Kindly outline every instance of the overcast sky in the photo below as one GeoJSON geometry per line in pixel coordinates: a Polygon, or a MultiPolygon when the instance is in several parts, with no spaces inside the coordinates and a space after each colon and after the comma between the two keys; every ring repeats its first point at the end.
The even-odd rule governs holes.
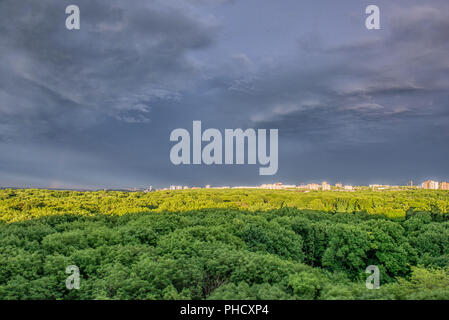
{"type": "Polygon", "coordinates": [[[333,183],[362,184],[378,183],[407,184],[412,178],[417,183],[427,178],[449,180],[449,7],[447,0],[417,1],[341,0],[300,1],[294,0],[136,0],[132,1],[60,0],[0,0],[0,186],[70,188],[120,188],[177,185],[251,185],[280,181],[290,184],[326,181],[333,183]],[[170,132],[179,127],[192,132],[192,120],[201,120],[204,128],[275,128],[279,129],[279,170],[275,176],[259,176],[259,165],[174,166],[170,161],[170,132]],[[81,30],[68,31],[65,26],[65,7],[70,4],[78,5],[81,12],[81,30]],[[371,4],[379,5],[381,13],[381,30],[366,30],[365,25],[365,8],[371,4]]]}

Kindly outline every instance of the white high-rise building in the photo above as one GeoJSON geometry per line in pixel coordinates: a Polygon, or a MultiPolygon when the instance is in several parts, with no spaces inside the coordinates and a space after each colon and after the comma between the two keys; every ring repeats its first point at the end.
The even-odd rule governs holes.
{"type": "Polygon", "coordinates": [[[437,181],[431,181],[430,184],[430,189],[438,189],[439,187],[439,182],[437,181]]]}
{"type": "Polygon", "coordinates": [[[437,181],[428,180],[424,182],[423,182],[421,186],[422,186],[423,189],[438,189],[439,187],[439,182],[437,181]]]}

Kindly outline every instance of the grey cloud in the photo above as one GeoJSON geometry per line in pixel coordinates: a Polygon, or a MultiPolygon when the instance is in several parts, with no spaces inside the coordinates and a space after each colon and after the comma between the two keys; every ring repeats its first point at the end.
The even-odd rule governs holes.
{"type": "MultiPolygon", "coordinates": [[[[163,99],[173,100],[179,98],[180,92],[188,87],[189,81],[198,72],[188,56],[189,51],[205,48],[213,44],[216,26],[212,20],[199,17],[179,1],[134,1],[132,7],[122,1],[76,1],[81,10],[81,30],[69,31],[65,28],[65,7],[68,1],[3,1],[0,5],[0,29],[3,35],[0,41],[2,55],[0,85],[2,122],[16,123],[18,131],[29,131],[32,135],[41,133],[41,129],[54,130],[57,125],[65,126],[68,122],[83,126],[100,120],[108,116],[128,122],[147,122],[150,118],[150,109],[163,99]],[[77,115],[83,114],[80,120],[77,115]],[[23,95],[23,90],[29,94],[23,95]]],[[[8,130],[3,130],[1,135],[12,134],[10,125],[8,130]]]]}
{"type": "MultiPolygon", "coordinates": [[[[325,65],[313,64],[303,68],[292,68],[293,63],[289,63],[290,69],[283,69],[281,64],[273,74],[263,70],[255,76],[263,81],[251,83],[254,90],[263,88],[264,93],[256,96],[258,109],[252,117],[256,122],[256,126],[274,126],[280,128],[285,132],[296,132],[298,137],[307,140],[314,136],[316,141],[324,141],[322,135],[336,139],[345,132],[339,129],[346,123],[351,123],[363,132],[367,121],[376,123],[376,132],[381,133],[395,121],[399,132],[411,119],[423,116],[423,112],[434,115],[439,113],[440,108],[447,108],[447,102],[440,98],[440,105],[429,105],[428,101],[438,96],[443,97],[448,95],[447,79],[449,75],[445,69],[447,57],[443,57],[442,52],[449,52],[448,42],[444,40],[449,34],[447,24],[449,20],[449,10],[427,6],[419,6],[404,10],[390,10],[391,29],[384,31],[383,36],[377,36],[336,47],[328,46],[318,36],[315,42],[310,34],[300,39],[300,48],[323,57],[331,57],[337,63],[325,65]],[[298,105],[306,96],[313,96],[322,103],[320,108],[291,108],[282,114],[275,112],[278,105],[298,105]]],[[[432,127],[430,123],[416,123],[419,125],[432,127]]],[[[296,64],[299,65],[304,56],[300,55],[296,64]]],[[[372,135],[366,135],[367,141],[371,140],[372,135]]]]}
{"type": "MultiPolygon", "coordinates": [[[[448,157],[449,84],[448,31],[449,11],[443,2],[435,0],[423,5],[407,4],[408,11],[386,1],[382,3],[383,30],[376,33],[363,30],[347,36],[307,31],[310,26],[294,18],[296,11],[311,9],[327,23],[331,13],[336,29],[343,23],[341,14],[322,12],[322,5],[292,1],[284,8],[271,1],[259,1],[260,11],[255,15],[255,2],[237,2],[222,6],[225,1],[178,0],[162,1],[79,1],[82,18],[80,31],[68,32],[64,26],[66,2],[3,0],[0,4],[0,148],[0,178],[12,185],[25,184],[66,186],[134,186],[178,184],[249,184],[266,182],[247,166],[173,166],[169,161],[169,132],[176,128],[191,128],[192,120],[202,120],[203,127],[226,128],[278,128],[280,133],[280,174],[272,179],[295,183],[314,178],[341,179],[344,174],[362,183],[366,177],[406,177],[418,171],[428,174],[449,174],[444,160],[448,157]],[[297,30],[284,39],[284,35],[266,31],[275,24],[261,18],[264,11],[273,16],[280,30],[297,30]],[[282,16],[296,24],[282,26],[282,16]]],[[[353,0],[345,9],[352,14],[361,4],[353,0]]]]}

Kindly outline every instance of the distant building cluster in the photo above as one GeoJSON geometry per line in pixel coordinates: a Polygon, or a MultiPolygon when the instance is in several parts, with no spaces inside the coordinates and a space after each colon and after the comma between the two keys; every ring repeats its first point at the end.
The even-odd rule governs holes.
{"type": "MultiPolygon", "coordinates": [[[[173,185],[165,188],[157,189],[158,190],[171,190],[204,189],[231,189],[229,188],[238,189],[271,189],[275,190],[288,189],[290,190],[295,189],[302,190],[303,192],[316,191],[353,191],[357,189],[362,189],[367,187],[355,187],[351,185],[344,185],[341,183],[337,183],[333,186],[324,180],[321,184],[315,183],[292,185],[285,185],[281,182],[278,182],[270,184],[263,184],[259,186],[225,186],[213,187],[208,184],[202,187],[177,186],[173,185]]],[[[408,187],[415,188],[419,188],[433,190],[449,190],[449,182],[440,182],[431,180],[427,180],[419,186],[413,187],[413,180],[408,187]]],[[[394,185],[374,184],[370,184],[369,188],[373,190],[400,190],[402,186],[394,185]]],[[[142,191],[149,192],[157,190],[150,186],[142,191]]],[[[134,188],[129,191],[138,191],[134,188]]]]}
{"type": "Polygon", "coordinates": [[[440,189],[441,190],[449,190],[449,183],[447,182],[440,182],[431,180],[427,180],[421,184],[421,188],[423,189],[436,190],[440,189]]]}
{"type": "Polygon", "coordinates": [[[320,184],[314,183],[307,184],[291,185],[284,185],[283,183],[279,182],[272,184],[263,184],[259,186],[247,187],[233,187],[236,188],[248,188],[269,189],[298,189],[314,191],[323,190],[321,191],[340,190],[351,191],[355,188],[351,185],[347,185],[343,186],[340,182],[334,186],[324,181],[320,184]]]}
{"type": "Polygon", "coordinates": [[[270,184],[263,184],[258,188],[267,189],[280,189],[293,188],[297,187],[294,185],[284,185],[280,182],[276,182],[278,183],[270,184]]]}
{"type": "Polygon", "coordinates": [[[373,190],[382,190],[395,189],[399,189],[400,187],[401,186],[395,185],[394,186],[388,185],[374,184],[370,184],[369,187],[373,190]]]}
{"type": "MultiPolygon", "coordinates": [[[[355,188],[351,185],[347,185],[343,186],[340,182],[333,186],[325,181],[320,184],[314,183],[309,184],[289,185],[285,185],[281,182],[270,184],[263,184],[259,186],[221,186],[213,187],[209,184],[202,187],[194,187],[175,185],[159,189],[155,189],[151,186],[141,191],[146,193],[158,190],[171,190],[202,189],[231,189],[229,188],[238,189],[278,189],[276,190],[285,189],[298,189],[314,191],[322,190],[323,191],[337,190],[346,191],[351,191],[355,188]]],[[[131,191],[139,191],[135,188],[128,190],[131,191]]]]}

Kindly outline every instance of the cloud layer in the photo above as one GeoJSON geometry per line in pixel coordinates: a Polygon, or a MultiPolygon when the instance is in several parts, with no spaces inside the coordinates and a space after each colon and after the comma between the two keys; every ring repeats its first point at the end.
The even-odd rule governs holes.
{"type": "Polygon", "coordinates": [[[293,183],[324,179],[357,183],[385,182],[398,183],[429,177],[449,179],[448,157],[449,83],[449,7],[443,1],[413,2],[381,2],[382,31],[364,30],[364,9],[358,1],[350,1],[338,7],[331,0],[325,3],[335,11],[323,12],[320,6],[287,0],[283,6],[267,1],[132,1],[75,1],[81,10],[81,30],[68,32],[65,27],[65,8],[70,1],[21,1],[5,0],[0,2],[0,173],[0,184],[12,186],[119,187],[178,184],[197,185],[253,184],[263,182],[257,174],[257,168],[239,167],[174,167],[169,160],[169,132],[177,127],[191,128],[192,120],[201,120],[205,126],[219,128],[278,128],[280,133],[280,153],[279,174],[272,179],[293,183]]]}

